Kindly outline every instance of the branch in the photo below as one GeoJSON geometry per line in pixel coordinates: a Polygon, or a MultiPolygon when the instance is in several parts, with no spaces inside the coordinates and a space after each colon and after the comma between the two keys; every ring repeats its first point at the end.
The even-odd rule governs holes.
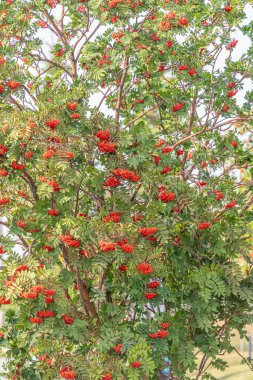
{"type": "Polygon", "coordinates": [[[244,206],[243,209],[242,213],[240,214],[243,215],[243,212],[249,208],[253,203],[253,195],[252,195],[244,206]]]}
{"type": "Polygon", "coordinates": [[[124,84],[125,82],[127,71],[129,59],[129,56],[125,55],[123,61],[123,70],[121,79],[118,92],[118,97],[116,106],[115,117],[116,125],[116,129],[119,130],[119,126],[120,110],[122,98],[124,84]]]}
{"type": "MultiPolygon", "coordinates": [[[[87,36],[84,35],[88,32],[91,25],[93,21],[92,20],[90,25],[90,16],[89,9],[87,9],[87,24],[85,30],[81,31],[80,29],[81,34],[80,36],[74,44],[73,47],[73,52],[74,52],[78,45],[81,40],[85,37],[87,36]]],[[[87,38],[86,38],[85,42],[86,44],[87,39],[87,38]]]]}
{"type": "Polygon", "coordinates": [[[172,148],[174,149],[179,145],[180,145],[185,142],[191,139],[196,136],[203,134],[207,132],[214,131],[212,130],[217,129],[225,125],[232,124],[237,121],[246,120],[245,118],[236,118],[238,119],[233,119],[223,123],[216,125],[214,125],[210,128],[205,129],[197,132],[193,134],[189,135],[184,138],[183,138],[177,142],[176,142],[172,148]]]}
{"type": "Polygon", "coordinates": [[[69,259],[69,254],[67,249],[63,243],[60,243],[60,248],[62,252],[64,260],[67,266],[71,272],[76,274],[77,279],[77,283],[81,300],[82,303],[84,308],[85,313],[91,318],[97,318],[99,324],[99,318],[95,307],[93,303],[94,302],[91,302],[88,290],[85,284],[81,279],[78,268],[74,269],[69,259]]]}
{"type": "Polygon", "coordinates": [[[28,249],[29,249],[29,246],[25,240],[22,236],[18,234],[19,235],[17,235],[20,240],[21,241],[23,246],[28,249]]]}
{"type": "Polygon", "coordinates": [[[199,369],[195,379],[198,380],[201,375],[203,371],[203,369],[208,359],[207,354],[204,354],[200,364],[199,367],[199,369]]]}
{"type": "Polygon", "coordinates": [[[10,101],[17,106],[17,108],[21,111],[23,111],[23,106],[18,103],[12,96],[9,96],[10,101]]]}
{"type": "Polygon", "coordinates": [[[29,53],[28,54],[35,59],[37,58],[37,60],[43,62],[47,62],[51,64],[56,67],[57,67],[66,72],[69,77],[71,77],[72,80],[73,78],[73,76],[69,70],[65,67],[60,64],[45,57],[46,58],[41,57],[39,54],[35,54],[29,53]]]}
{"type": "Polygon", "coordinates": [[[90,301],[89,293],[87,288],[84,282],[81,280],[79,272],[77,268],[76,269],[77,283],[80,295],[81,300],[83,304],[88,311],[90,317],[93,318],[97,318],[99,324],[99,318],[95,307],[93,302],[90,301]]]}
{"type": "Polygon", "coordinates": [[[29,96],[31,97],[35,104],[37,100],[33,95],[32,95],[25,85],[22,85],[22,89],[23,87],[24,89],[29,96]]]}
{"type": "Polygon", "coordinates": [[[197,89],[192,103],[192,105],[190,118],[189,127],[189,131],[191,131],[193,126],[194,118],[196,110],[197,100],[198,95],[198,91],[197,89]]]}
{"type": "Polygon", "coordinates": [[[77,62],[81,54],[83,48],[96,32],[99,28],[101,25],[101,23],[98,23],[98,24],[94,29],[91,34],[87,38],[80,48],[80,49],[76,57],[76,60],[77,62]]]}
{"type": "Polygon", "coordinates": [[[58,36],[61,40],[66,48],[69,46],[65,36],[64,32],[61,31],[58,27],[54,21],[52,17],[51,18],[47,11],[44,10],[43,13],[46,17],[49,22],[50,22],[53,27],[55,31],[55,34],[58,35],[58,36]]]}
{"type": "Polygon", "coordinates": [[[33,179],[24,169],[23,173],[24,177],[21,176],[21,178],[25,179],[26,181],[29,185],[33,195],[34,198],[37,202],[39,199],[39,198],[37,194],[37,186],[33,180],[33,179]]]}
{"type": "Polygon", "coordinates": [[[236,353],[243,359],[250,369],[252,371],[253,371],[253,367],[249,361],[234,347],[235,348],[233,348],[236,353]]]}
{"type": "Polygon", "coordinates": [[[2,221],[0,221],[0,224],[4,226],[8,227],[10,226],[6,223],[2,221]]]}
{"type": "Polygon", "coordinates": [[[140,115],[128,123],[123,129],[126,129],[127,128],[141,118],[150,112],[154,110],[159,108],[159,107],[162,103],[161,101],[158,105],[154,106],[151,108],[145,111],[140,115]]]}
{"type": "Polygon", "coordinates": [[[213,79],[215,66],[218,58],[222,50],[222,44],[221,47],[218,49],[216,57],[213,64],[211,75],[211,87],[210,98],[208,106],[207,115],[206,121],[204,123],[206,126],[209,120],[210,114],[213,98],[213,79]]]}
{"type": "Polygon", "coordinates": [[[130,198],[130,201],[133,202],[141,186],[141,184],[139,184],[134,192],[130,198]]]}
{"type": "Polygon", "coordinates": [[[76,199],[75,206],[74,217],[77,217],[78,211],[78,205],[80,198],[80,193],[81,187],[85,174],[84,172],[81,178],[80,184],[78,186],[77,190],[76,199]]]}
{"type": "MultiPolygon", "coordinates": [[[[112,83],[108,88],[104,94],[103,92],[103,96],[98,106],[97,105],[97,110],[99,110],[102,104],[106,98],[108,94],[112,87],[113,87],[114,83],[112,83]]],[[[110,94],[111,96],[112,94],[115,90],[110,94]]]]}

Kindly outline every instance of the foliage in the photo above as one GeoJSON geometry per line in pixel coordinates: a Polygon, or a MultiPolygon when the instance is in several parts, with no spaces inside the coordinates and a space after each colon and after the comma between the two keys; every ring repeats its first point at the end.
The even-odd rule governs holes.
{"type": "Polygon", "coordinates": [[[225,370],[226,362],[219,356],[232,350],[231,333],[235,329],[245,336],[245,325],[251,321],[253,299],[250,248],[250,222],[252,218],[252,152],[249,147],[252,129],[252,90],[248,90],[243,101],[242,96],[246,81],[253,76],[251,63],[252,45],[238,61],[234,53],[241,42],[232,38],[237,27],[247,40],[252,39],[252,24],[246,17],[251,8],[250,3],[242,0],[220,1],[148,0],[141,2],[122,0],[7,0],[0,3],[0,124],[0,216],[9,233],[0,237],[0,255],[5,266],[0,275],[0,301],[6,314],[6,323],[2,330],[2,344],[7,350],[6,372],[11,379],[156,379],[214,378],[207,373],[209,365],[225,370]],[[246,270],[242,272],[238,258],[246,262],[246,270]],[[47,44],[52,34],[52,45],[47,44]]]}

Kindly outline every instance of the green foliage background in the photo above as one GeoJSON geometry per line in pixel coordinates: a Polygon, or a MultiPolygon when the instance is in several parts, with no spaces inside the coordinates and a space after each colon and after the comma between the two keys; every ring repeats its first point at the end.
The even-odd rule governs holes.
{"type": "Polygon", "coordinates": [[[115,3],[95,0],[84,2],[62,0],[57,2],[14,0],[0,3],[0,54],[4,61],[0,65],[2,91],[0,95],[0,144],[9,150],[0,155],[0,169],[8,171],[8,175],[0,177],[0,199],[9,198],[9,203],[0,206],[0,216],[5,217],[8,234],[0,237],[0,243],[6,253],[2,258],[5,267],[0,276],[1,296],[11,300],[11,305],[3,306],[6,316],[2,344],[7,350],[6,373],[13,379],[59,379],[61,368],[71,367],[76,379],[98,380],[111,373],[114,379],[163,379],[164,355],[171,359],[171,379],[215,379],[208,372],[208,365],[221,369],[227,368],[222,355],[233,350],[231,331],[237,329],[241,336],[245,336],[245,325],[252,321],[252,258],[250,254],[250,223],[252,219],[252,90],[246,93],[244,105],[238,105],[234,97],[228,97],[228,83],[236,82],[232,89],[243,90],[245,79],[252,78],[252,45],[239,61],[233,60],[232,34],[236,27],[252,40],[252,21],[241,27],[251,2],[238,0],[205,2],[201,0],[182,2],[152,0],[136,3],[129,1],[115,3]],[[129,169],[141,177],[137,182],[122,179],[119,187],[105,187],[104,183],[116,168],[129,169]],[[56,290],[53,303],[47,305],[42,291],[34,300],[21,298],[22,292],[29,292],[34,284],[56,290]],[[114,153],[102,153],[98,148],[97,131],[108,130],[116,148],[114,153]],[[133,253],[124,253],[118,245],[114,251],[101,252],[99,241],[115,242],[124,240],[133,245],[133,253]],[[49,52],[42,37],[41,20],[55,36],[56,42],[49,52]],[[32,324],[29,319],[45,308],[54,311],[56,317],[43,319],[41,324],[32,324]],[[144,294],[149,291],[147,285],[152,279],[160,282],[156,297],[148,302],[144,294]],[[170,323],[169,336],[153,339],[147,335],[159,331],[161,323],[170,323]],[[154,241],[141,237],[138,228],[158,227],[154,241]],[[175,195],[175,200],[163,203],[159,197],[161,185],[175,195]],[[79,248],[69,247],[59,237],[68,234],[82,243],[79,248]],[[141,274],[136,267],[143,262],[151,264],[154,271],[149,275],[141,274]],[[104,218],[114,211],[120,212],[120,223],[104,222],[104,218]],[[219,54],[227,50],[223,70],[216,67],[219,54]],[[52,131],[45,123],[53,119],[59,120],[59,125],[52,131]],[[66,325],[61,317],[65,314],[74,317],[74,324],[66,325]],[[13,170],[12,161],[27,165],[23,170],[13,170]],[[171,27],[164,31],[162,22],[172,16],[171,27]],[[14,91],[9,88],[8,81],[21,82],[14,91]],[[201,231],[198,227],[203,222],[210,223],[210,228],[201,231]],[[238,257],[245,259],[246,270],[242,272],[238,257]],[[57,217],[48,215],[49,208],[61,212],[57,217]],[[163,154],[161,149],[171,145],[172,153],[163,154]],[[69,102],[76,102],[76,110],[70,111],[68,107],[69,102]],[[52,360],[51,364],[37,358],[45,355],[52,360]],[[173,107],[181,102],[184,107],[173,113],[173,107]],[[53,151],[52,157],[46,160],[43,155],[49,150],[53,151]],[[27,228],[17,227],[17,221],[25,221],[27,228]],[[188,21],[187,27],[177,23],[186,17],[188,21]],[[113,348],[123,343],[120,355],[113,348]],[[131,366],[136,360],[142,364],[138,369],[131,366]],[[222,200],[217,200],[215,190],[223,194],[222,200]],[[26,265],[28,270],[16,271],[20,265],[26,265]],[[135,223],[131,217],[139,215],[143,217],[135,223]],[[165,175],[160,172],[166,167],[172,170],[165,175]],[[66,152],[72,152],[75,158],[67,159],[66,152]],[[77,119],[70,118],[74,111],[80,114],[77,119]],[[59,192],[49,182],[57,181],[59,192]],[[223,9],[226,5],[233,7],[229,13],[223,9]],[[22,254],[15,252],[17,243],[21,248],[22,254]],[[236,199],[235,207],[225,208],[236,199]],[[88,251],[88,255],[82,256],[80,249],[88,251]],[[192,76],[187,72],[193,68],[196,73],[192,76]],[[127,265],[127,271],[119,270],[122,265],[127,265]],[[91,98],[99,101],[92,107],[91,98]],[[25,157],[29,151],[33,153],[31,158],[25,157]],[[187,70],[178,69],[183,65],[188,66],[187,70]],[[162,138],[164,145],[156,146],[162,138]]]}

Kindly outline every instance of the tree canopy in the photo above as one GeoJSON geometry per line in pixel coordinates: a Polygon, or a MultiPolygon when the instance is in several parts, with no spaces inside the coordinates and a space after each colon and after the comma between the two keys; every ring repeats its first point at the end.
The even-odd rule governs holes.
{"type": "Polygon", "coordinates": [[[234,349],[231,342],[232,331],[237,330],[244,337],[246,324],[252,322],[252,263],[250,255],[250,226],[253,200],[252,189],[252,108],[253,92],[249,85],[253,73],[251,44],[239,59],[234,53],[243,42],[235,38],[235,33],[252,42],[253,24],[247,17],[252,8],[250,1],[156,0],[1,0],[0,8],[0,223],[8,228],[8,233],[0,238],[0,254],[4,267],[0,275],[0,302],[6,315],[6,322],[0,333],[1,341],[7,354],[6,372],[10,379],[86,379],[90,380],[215,379],[209,372],[210,367],[227,368],[222,355],[234,349]],[[238,258],[243,258],[247,269],[243,273],[238,258]]]}

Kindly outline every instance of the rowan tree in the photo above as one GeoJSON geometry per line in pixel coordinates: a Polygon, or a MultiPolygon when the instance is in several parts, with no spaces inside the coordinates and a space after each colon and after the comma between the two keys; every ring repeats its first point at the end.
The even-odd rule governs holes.
{"type": "Polygon", "coordinates": [[[4,267],[0,276],[0,302],[7,317],[0,335],[7,354],[6,372],[10,379],[85,379],[96,380],[125,379],[215,379],[209,372],[210,368],[226,369],[223,353],[234,351],[231,339],[234,330],[245,336],[245,326],[251,321],[253,300],[249,224],[252,219],[252,105],[253,93],[248,80],[253,77],[251,45],[239,60],[234,53],[242,42],[234,38],[236,29],[247,39],[252,38],[253,25],[247,17],[252,8],[249,1],[157,0],[136,1],[132,0],[2,0],[0,6],[0,216],[9,233],[0,237],[0,253],[4,267]],[[242,272],[238,257],[246,261],[247,270],[242,272]]]}

